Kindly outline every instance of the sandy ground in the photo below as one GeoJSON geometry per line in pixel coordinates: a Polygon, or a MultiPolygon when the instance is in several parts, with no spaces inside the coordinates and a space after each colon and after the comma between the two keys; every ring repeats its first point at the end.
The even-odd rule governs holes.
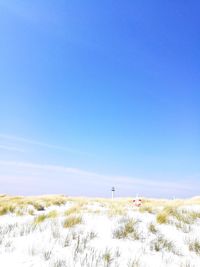
{"type": "Polygon", "coordinates": [[[147,267],[162,267],[166,266],[175,267],[200,267],[200,205],[180,205],[175,207],[176,213],[167,215],[167,222],[163,223],[158,222],[158,213],[163,211],[164,207],[157,205],[146,210],[141,208],[136,207],[129,201],[123,203],[120,201],[102,201],[93,199],[81,201],[71,199],[64,204],[60,205],[51,205],[40,211],[36,210],[30,205],[26,207],[24,214],[8,213],[0,216],[0,266],[5,267],[56,267],[89,266],[94,267],[98,266],[147,267]],[[65,221],[79,217],[80,221],[72,225],[65,225],[65,221]],[[41,215],[45,215],[42,221],[37,222],[37,218],[41,218],[41,215]],[[183,215],[178,218],[177,214],[183,215]]]}

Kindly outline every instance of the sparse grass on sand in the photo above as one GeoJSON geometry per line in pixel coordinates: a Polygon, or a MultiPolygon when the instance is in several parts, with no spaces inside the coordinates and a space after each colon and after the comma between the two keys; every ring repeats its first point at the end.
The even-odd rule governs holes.
{"type": "Polygon", "coordinates": [[[139,240],[140,236],[138,232],[137,227],[136,228],[137,221],[136,221],[132,219],[128,219],[124,218],[124,220],[118,229],[114,231],[113,236],[115,238],[119,239],[130,238],[135,240],[139,240]]]}
{"type": "Polygon", "coordinates": [[[200,212],[199,212],[180,210],[180,205],[179,207],[175,206],[167,206],[163,208],[163,210],[158,213],[156,218],[158,223],[161,224],[168,223],[171,216],[171,218],[175,218],[178,222],[181,222],[185,224],[193,224],[196,219],[200,218],[200,212]]]}
{"type": "Polygon", "coordinates": [[[40,215],[35,218],[34,223],[37,224],[41,223],[42,222],[47,219],[47,215],[43,214],[44,215],[40,215]]]}
{"type": "Polygon", "coordinates": [[[166,251],[175,253],[175,247],[172,241],[167,240],[164,236],[161,235],[157,236],[151,243],[151,247],[150,245],[151,250],[156,250],[154,251],[158,252],[162,250],[166,250],[166,251]]]}
{"type": "Polygon", "coordinates": [[[126,215],[126,211],[124,207],[121,206],[116,203],[115,204],[113,203],[112,202],[110,206],[109,204],[108,215],[110,217],[122,216],[126,215]]]}
{"type": "Polygon", "coordinates": [[[200,255],[200,241],[197,239],[193,239],[195,240],[190,240],[188,241],[189,249],[189,250],[194,252],[199,255],[200,255]]]}
{"type": "Polygon", "coordinates": [[[74,214],[78,215],[79,214],[80,214],[82,207],[82,205],[78,205],[78,204],[70,208],[64,212],[64,215],[68,216],[74,214]]]}
{"type": "Polygon", "coordinates": [[[58,216],[58,212],[54,210],[55,211],[51,211],[47,214],[42,214],[36,217],[34,221],[35,224],[38,224],[46,220],[46,219],[55,218],[58,216]]]}
{"type": "Polygon", "coordinates": [[[153,234],[157,233],[158,230],[157,229],[155,224],[151,223],[150,223],[148,227],[149,232],[153,233],[153,234]]]}
{"type": "Polygon", "coordinates": [[[109,267],[111,263],[114,259],[114,258],[111,251],[107,249],[106,250],[103,254],[102,256],[104,263],[105,261],[105,266],[108,267],[109,267]]]}
{"type": "Polygon", "coordinates": [[[0,215],[3,215],[9,213],[15,213],[19,216],[20,215],[21,217],[25,213],[29,214],[29,209],[27,209],[28,206],[33,208],[34,210],[39,211],[44,211],[47,207],[55,205],[56,206],[64,205],[68,200],[68,197],[61,195],[55,195],[35,196],[31,197],[15,196],[1,195],[0,198],[0,215]]]}
{"type": "Polygon", "coordinates": [[[47,214],[48,219],[49,218],[56,218],[58,216],[58,212],[55,210],[53,210],[51,211],[47,214]]]}
{"type": "Polygon", "coordinates": [[[148,205],[149,204],[146,204],[142,205],[139,209],[140,212],[144,212],[153,213],[153,209],[152,206],[148,205]]]}
{"type": "Polygon", "coordinates": [[[66,218],[63,223],[63,227],[65,228],[69,228],[73,227],[78,224],[81,224],[82,222],[82,217],[78,216],[70,216],[66,218]]]}
{"type": "Polygon", "coordinates": [[[183,206],[187,206],[200,205],[200,197],[193,197],[195,198],[187,199],[176,199],[172,200],[164,199],[150,199],[144,198],[143,197],[142,206],[146,205],[152,207],[152,208],[169,207],[173,207],[177,208],[183,206]]]}
{"type": "Polygon", "coordinates": [[[14,206],[6,203],[0,203],[0,216],[4,215],[8,213],[13,213],[15,208],[14,206]]]}
{"type": "Polygon", "coordinates": [[[142,207],[134,206],[131,198],[120,198],[114,199],[92,198],[57,196],[19,197],[0,195],[0,262],[7,261],[13,258],[13,262],[8,266],[14,266],[15,262],[19,260],[22,267],[26,267],[33,258],[37,259],[36,264],[33,263],[33,267],[42,266],[59,267],[86,266],[107,267],[121,266],[134,267],[170,266],[189,267],[199,267],[200,245],[198,234],[200,223],[200,197],[188,200],[142,199],[142,207]],[[152,262],[148,261],[151,257],[152,262]]]}

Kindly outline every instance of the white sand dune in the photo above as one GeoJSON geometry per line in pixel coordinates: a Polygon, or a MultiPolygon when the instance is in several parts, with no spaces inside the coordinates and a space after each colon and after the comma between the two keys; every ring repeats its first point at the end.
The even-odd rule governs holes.
{"type": "MultiPolygon", "coordinates": [[[[6,213],[0,217],[0,266],[7,267],[39,267],[92,266],[110,266],[112,267],[123,266],[154,267],[166,266],[175,267],[200,267],[200,206],[197,200],[161,202],[154,200],[144,200],[142,208],[134,207],[130,200],[124,200],[86,199],[66,198],[64,203],[57,205],[49,205],[43,210],[38,210],[31,204],[22,206],[20,213],[20,205],[18,204],[14,211],[6,213]],[[167,221],[163,223],[158,219],[158,214],[166,214],[167,221]],[[73,224],[73,218],[79,218],[79,220],[73,224]]],[[[36,199],[45,206],[45,201],[36,199]]],[[[5,207],[5,201],[0,205],[5,207]]],[[[1,199],[6,198],[3,195],[1,199]]]]}

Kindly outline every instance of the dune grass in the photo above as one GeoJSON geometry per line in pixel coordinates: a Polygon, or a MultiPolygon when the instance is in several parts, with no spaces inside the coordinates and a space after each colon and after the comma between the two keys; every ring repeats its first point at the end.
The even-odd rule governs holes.
{"type": "Polygon", "coordinates": [[[149,232],[150,232],[154,234],[158,232],[158,231],[155,224],[151,223],[150,223],[148,227],[149,232]]]}
{"type": "Polygon", "coordinates": [[[145,205],[142,205],[139,209],[140,212],[144,212],[153,213],[153,207],[147,204],[143,204],[145,205]]]}
{"type": "Polygon", "coordinates": [[[189,246],[189,250],[194,252],[199,255],[200,255],[200,241],[197,239],[193,239],[195,240],[189,240],[188,244],[189,246]]]}
{"type": "Polygon", "coordinates": [[[176,254],[175,251],[175,247],[172,241],[167,240],[164,236],[160,235],[158,236],[151,242],[150,249],[155,251],[158,252],[164,250],[169,251],[167,252],[171,252],[175,254],[176,254]]]}
{"type": "Polygon", "coordinates": [[[0,207],[0,216],[5,215],[8,211],[9,210],[5,207],[0,207]]]}
{"type": "MultiPolygon", "coordinates": [[[[72,257],[77,258],[81,255],[86,255],[82,261],[80,266],[144,266],[134,259],[134,250],[129,259],[119,245],[120,251],[116,252],[108,246],[112,244],[120,245],[124,243],[125,248],[137,247],[142,256],[148,253],[150,257],[167,255],[163,259],[163,265],[167,257],[181,256],[193,258],[200,256],[200,243],[198,239],[194,239],[193,233],[198,233],[200,214],[196,208],[184,207],[193,201],[185,200],[159,200],[143,199],[142,206],[138,208],[135,208],[130,198],[113,200],[109,199],[69,198],[62,196],[20,197],[11,197],[4,195],[0,195],[0,215],[4,215],[13,212],[11,219],[15,219],[17,223],[6,225],[0,228],[2,234],[2,247],[4,246],[7,251],[9,247],[10,238],[17,239],[16,237],[31,236],[35,232],[40,235],[46,231],[45,238],[48,237],[52,242],[53,246],[46,247],[44,250],[39,252],[35,248],[37,254],[45,261],[52,260],[53,266],[65,266],[56,261],[56,265],[53,264],[54,250],[54,243],[62,249],[66,246],[68,251],[72,250],[72,257]],[[117,261],[121,256],[130,260],[130,264],[119,265],[117,261]],[[97,251],[93,243],[96,244],[100,239],[104,247],[102,251],[97,251]],[[89,252],[95,260],[92,262],[86,262],[89,252]],[[167,230],[175,226],[177,227],[170,234],[167,230]],[[179,247],[179,239],[186,244],[179,247]],[[62,203],[68,204],[63,207],[55,207],[55,205],[62,205],[62,203]],[[23,218],[15,218],[14,214],[26,217],[23,218]],[[171,225],[163,226],[157,224],[169,223],[171,225]],[[193,238],[187,242],[186,237],[193,238]],[[98,239],[91,242],[97,235],[98,239]],[[96,265],[97,259],[101,265],[96,265]],[[27,223],[20,223],[27,219],[27,223]],[[96,230],[97,234],[91,231],[96,230]],[[49,208],[49,204],[54,207],[49,208]],[[176,233],[178,237],[176,240],[176,233]]],[[[185,257],[179,262],[184,264],[185,257]]],[[[195,198],[194,205],[198,202],[195,198]]],[[[2,221],[7,220],[6,216],[2,221]]],[[[182,265],[185,267],[191,265],[182,265]]],[[[42,238],[37,242],[41,242],[42,238]]]]}
{"type": "Polygon", "coordinates": [[[68,197],[61,195],[51,195],[27,197],[22,196],[18,196],[0,195],[0,215],[4,215],[7,213],[16,213],[16,215],[20,216],[25,214],[29,214],[29,211],[28,206],[33,207],[34,210],[39,211],[44,211],[46,207],[53,206],[51,205],[56,205],[58,206],[64,204],[68,201],[68,197]]]}
{"type": "Polygon", "coordinates": [[[8,213],[13,213],[15,209],[16,208],[12,205],[6,203],[2,204],[1,202],[0,207],[0,216],[4,215],[8,213]]]}
{"type": "Polygon", "coordinates": [[[77,214],[75,215],[80,214],[82,207],[82,205],[78,205],[78,204],[70,208],[64,212],[64,215],[68,216],[73,214],[77,214]]]}
{"type": "Polygon", "coordinates": [[[69,228],[73,227],[78,224],[81,224],[82,222],[82,217],[80,216],[70,216],[66,218],[63,223],[63,227],[65,228],[69,228]]]}
{"type": "Polygon", "coordinates": [[[34,219],[34,223],[37,224],[41,223],[47,219],[57,218],[56,217],[58,216],[58,212],[56,211],[50,211],[50,212],[46,214],[42,214],[38,216],[34,219]]]}
{"type": "Polygon", "coordinates": [[[111,203],[109,206],[108,211],[107,213],[109,217],[121,216],[124,215],[122,216],[126,215],[126,210],[124,206],[122,205],[124,204],[118,205],[118,203],[111,203]]]}
{"type": "Polygon", "coordinates": [[[139,240],[139,234],[136,227],[137,221],[136,221],[132,219],[125,219],[124,221],[117,230],[114,231],[113,236],[114,238],[121,239],[130,238],[135,240],[139,240]]]}
{"type": "MultiPolygon", "coordinates": [[[[179,205],[170,206],[166,206],[158,213],[156,218],[157,222],[157,223],[161,224],[165,223],[169,223],[170,219],[170,218],[174,218],[179,223],[186,224],[190,225],[194,223],[195,221],[196,220],[200,218],[200,212],[189,211],[183,210],[180,209],[181,206],[179,202],[179,205]]],[[[176,222],[175,224],[177,224],[176,222]]]]}
{"type": "Polygon", "coordinates": [[[43,215],[40,215],[35,218],[34,223],[37,224],[41,223],[48,218],[47,217],[44,213],[43,215]]]}

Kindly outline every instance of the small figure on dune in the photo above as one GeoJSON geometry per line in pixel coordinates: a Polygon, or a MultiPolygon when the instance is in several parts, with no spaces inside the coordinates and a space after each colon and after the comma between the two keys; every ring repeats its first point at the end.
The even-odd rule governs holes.
{"type": "Polygon", "coordinates": [[[141,206],[142,204],[142,199],[137,196],[137,197],[133,199],[133,204],[137,207],[141,206]]]}

